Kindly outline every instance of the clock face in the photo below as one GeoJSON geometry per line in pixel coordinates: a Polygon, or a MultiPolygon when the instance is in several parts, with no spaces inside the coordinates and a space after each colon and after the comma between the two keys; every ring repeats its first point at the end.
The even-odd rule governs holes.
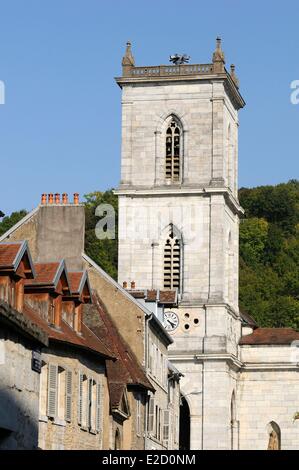
{"type": "Polygon", "coordinates": [[[176,329],[179,323],[179,319],[177,314],[173,312],[169,311],[164,313],[164,326],[167,331],[172,331],[176,329]]]}

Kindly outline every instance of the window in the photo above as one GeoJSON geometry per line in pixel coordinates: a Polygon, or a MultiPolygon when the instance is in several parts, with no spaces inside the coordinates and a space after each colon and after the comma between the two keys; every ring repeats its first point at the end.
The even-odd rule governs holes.
{"type": "Polygon", "coordinates": [[[165,244],[164,251],[164,288],[169,289],[179,289],[180,285],[180,259],[181,255],[180,251],[180,241],[174,234],[173,227],[171,226],[170,232],[165,244]]]}
{"type": "Polygon", "coordinates": [[[163,445],[167,448],[168,448],[169,442],[169,432],[170,418],[170,414],[169,410],[164,410],[163,417],[163,445]]]}
{"type": "Polygon", "coordinates": [[[154,397],[150,397],[148,405],[148,432],[151,434],[153,434],[154,430],[154,425],[155,407],[155,402],[154,397]]]}
{"type": "Polygon", "coordinates": [[[100,432],[101,428],[101,385],[94,380],[81,372],[79,374],[78,401],[78,424],[82,427],[87,429],[93,432],[100,432]]]}
{"type": "Polygon", "coordinates": [[[139,392],[136,396],[136,431],[137,435],[141,435],[141,395],[139,392]]]}
{"type": "Polygon", "coordinates": [[[48,369],[48,365],[44,362],[42,362],[41,372],[40,377],[40,413],[39,411],[40,417],[46,417],[47,415],[47,391],[48,369]]]}
{"type": "Polygon", "coordinates": [[[180,167],[181,131],[175,119],[172,119],[166,131],[166,159],[165,172],[166,180],[173,182],[178,182],[180,177],[180,167]]]}

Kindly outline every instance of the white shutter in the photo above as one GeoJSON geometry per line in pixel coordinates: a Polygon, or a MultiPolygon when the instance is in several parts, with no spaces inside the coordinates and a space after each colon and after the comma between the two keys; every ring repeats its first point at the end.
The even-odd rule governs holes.
{"type": "Polygon", "coordinates": [[[92,380],[88,378],[87,381],[87,385],[86,404],[86,424],[88,429],[92,428],[91,427],[91,407],[92,403],[91,399],[92,385],[92,380]]]}
{"type": "Polygon", "coordinates": [[[65,390],[65,420],[69,422],[71,421],[72,415],[72,372],[68,370],[66,371],[65,390]]]}
{"type": "Polygon", "coordinates": [[[154,418],[155,406],[155,402],[153,397],[150,397],[149,403],[148,406],[148,431],[149,433],[153,433],[154,429],[154,418]]]}
{"type": "Polygon", "coordinates": [[[58,384],[58,366],[53,364],[49,364],[48,383],[48,398],[47,415],[50,417],[55,418],[57,414],[57,406],[58,384]]]}
{"type": "Polygon", "coordinates": [[[101,386],[98,382],[96,385],[96,431],[99,432],[100,432],[101,428],[101,386]]]}
{"type": "Polygon", "coordinates": [[[169,431],[170,419],[170,415],[169,410],[164,410],[163,417],[163,444],[167,449],[169,445],[169,431]]]}
{"type": "Polygon", "coordinates": [[[82,411],[83,403],[83,375],[80,371],[79,373],[79,377],[78,394],[78,424],[81,425],[82,425],[82,419],[83,409],[82,411]]]}
{"type": "Polygon", "coordinates": [[[137,408],[136,413],[136,417],[137,421],[136,426],[136,431],[139,436],[141,432],[141,396],[139,392],[136,397],[136,406],[137,408]]]}

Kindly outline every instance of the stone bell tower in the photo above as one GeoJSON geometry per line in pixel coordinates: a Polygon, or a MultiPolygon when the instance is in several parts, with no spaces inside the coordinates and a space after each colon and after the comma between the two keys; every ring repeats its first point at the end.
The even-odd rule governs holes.
{"type": "Polygon", "coordinates": [[[182,392],[190,411],[191,429],[190,446],[194,449],[227,449],[237,445],[237,426],[232,423],[231,412],[236,386],[236,372],[238,368],[238,343],[241,328],[238,306],[238,246],[239,216],[243,213],[238,201],[238,111],[245,103],[240,93],[234,65],[227,72],[221,42],[218,37],[211,63],[201,64],[179,63],[155,66],[136,67],[129,42],[122,62],[123,75],[116,80],[122,91],[122,139],[121,180],[117,193],[119,197],[119,283],[135,281],[137,288],[167,290],[176,290],[178,294],[178,305],[170,310],[177,316],[178,325],[174,328],[170,322],[168,330],[175,340],[171,352],[172,360],[183,374],[182,392]]]}

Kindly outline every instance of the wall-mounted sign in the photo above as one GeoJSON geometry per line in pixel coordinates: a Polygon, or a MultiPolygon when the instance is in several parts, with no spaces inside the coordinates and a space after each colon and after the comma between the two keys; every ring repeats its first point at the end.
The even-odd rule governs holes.
{"type": "Polygon", "coordinates": [[[42,361],[41,356],[41,352],[37,350],[36,351],[32,351],[32,370],[37,372],[40,373],[41,373],[42,361]]]}

